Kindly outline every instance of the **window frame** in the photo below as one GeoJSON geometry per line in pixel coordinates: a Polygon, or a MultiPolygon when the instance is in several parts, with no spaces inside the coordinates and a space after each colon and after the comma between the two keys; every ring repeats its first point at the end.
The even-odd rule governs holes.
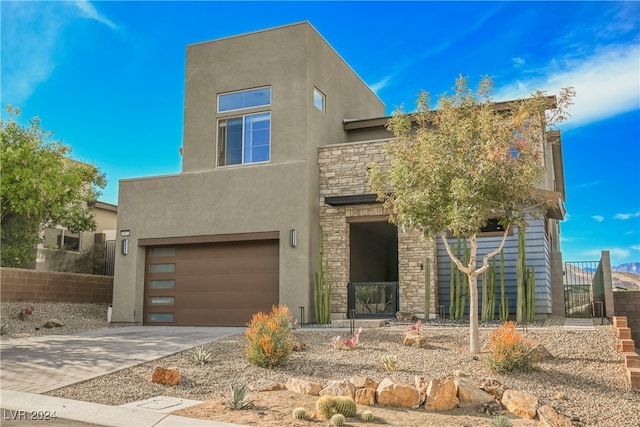
{"type": "Polygon", "coordinates": [[[271,141],[271,110],[264,110],[238,115],[233,115],[217,118],[216,147],[216,167],[232,167],[252,165],[269,163],[271,160],[271,150],[272,146],[271,141]],[[267,160],[247,162],[245,160],[246,142],[245,143],[246,127],[246,118],[253,116],[263,115],[268,114],[269,127],[268,130],[268,151],[267,160]],[[240,162],[231,164],[221,163],[222,157],[221,144],[225,144],[224,156],[226,161],[226,155],[228,151],[226,148],[226,141],[222,141],[221,134],[221,122],[227,122],[234,119],[241,119],[242,124],[241,137],[241,158],[240,162]]]}
{"type": "Polygon", "coordinates": [[[316,87],[314,85],[313,92],[313,105],[315,108],[323,113],[326,113],[326,95],[320,90],[316,87]],[[317,105],[316,100],[316,94],[319,95],[321,103],[321,108],[317,105]]]}
{"type": "Polygon", "coordinates": [[[256,108],[262,108],[271,106],[272,93],[271,92],[271,86],[263,86],[255,88],[220,93],[217,96],[217,113],[227,113],[256,108]],[[237,108],[225,109],[224,110],[220,108],[220,104],[221,98],[228,95],[247,94],[247,93],[259,91],[264,89],[268,89],[268,102],[264,104],[251,105],[247,106],[245,105],[241,107],[237,108]]]}

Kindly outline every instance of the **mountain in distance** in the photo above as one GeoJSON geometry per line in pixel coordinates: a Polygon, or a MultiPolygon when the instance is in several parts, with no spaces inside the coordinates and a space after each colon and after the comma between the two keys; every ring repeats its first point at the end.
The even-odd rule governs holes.
{"type": "Polygon", "coordinates": [[[629,263],[625,263],[618,266],[612,268],[612,271],[621,272],[631,273],[636,274],[640,274],[640,262],[631,262],[629,263]]]}

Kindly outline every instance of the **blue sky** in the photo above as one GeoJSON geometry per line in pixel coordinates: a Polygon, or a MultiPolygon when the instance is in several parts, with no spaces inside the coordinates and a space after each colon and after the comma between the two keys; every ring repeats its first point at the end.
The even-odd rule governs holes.
{"type": "Polygon", "coordinates": [[[482,74],[494,78],[497,100],[515,99],[540,88],[556,95],[561,87],[574,86],[577,92],[571,119],[562,127],[568,217],[562,224],[562,248],[565,260],[597,260],[601,250],[611,250],[612,265],[640,261],[640,2],[209,2],[99,2],[12,2],[1,2],[1,103],[21,107],[23,123],[38,115],[44,127],[73,149],[72,157],[96,164],[107,176],[109,183],[100,199],[116,204],[119,179],[181,172],[185,45],[306,20],[314,26],[386,104],[388,113],[401,104],[411,107],[421,88],[437,96],[450,88],[460,73],[477,82],[482,74]]]}

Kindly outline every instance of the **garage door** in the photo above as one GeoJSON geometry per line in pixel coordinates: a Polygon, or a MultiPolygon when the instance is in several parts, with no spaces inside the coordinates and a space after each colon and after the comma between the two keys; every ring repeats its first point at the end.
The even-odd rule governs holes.
{"type": "Polygon", "coordinates": [[[253,314],[262,311],[268,312],[279,300],[279,240],[260,240],[151,247],[147,247],[144,313],[144,323],[148,325],[213,326],[244,326],[249,322],[253,314]]]}

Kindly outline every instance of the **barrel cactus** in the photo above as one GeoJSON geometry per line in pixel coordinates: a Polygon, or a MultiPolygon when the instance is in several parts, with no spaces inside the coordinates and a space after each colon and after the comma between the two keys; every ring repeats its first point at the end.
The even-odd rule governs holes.
{"type": "Polygon", "coordinates": [[[304,419],[306,416],[306,412],[305,408],[299,407],[298,407],[294,409],[292,414],[295,419],[304,419]]]}
{"type": "Polygon", "coordinates": [[[353,417],[356,415],[357,407],[355,401],[351,397],[347,396],[338,396],[334,398],[334,406],[337,413],[345,416],[346,417],[353,417]]]}
{"type": "Polygon", "coordinates": [[[374,419],[375,418],[373,413],[369,410],[362,411],[361,418],[363,422],[372,422],[374,419]]]}
{"type": "Polygon", "coordinates": [[[336,426],[343,426],[345,423],[345,417],[341,414],[336,414],[331,417],[331,425],[336,426]]]}
{"type": "Polygon", "coordinates": [[[335,406],[335,399],[331,396],[321,396],[316,402],[316,409],[320,416],[326,419],[330,419],[333,415],[337,413],[335,406]]]}

